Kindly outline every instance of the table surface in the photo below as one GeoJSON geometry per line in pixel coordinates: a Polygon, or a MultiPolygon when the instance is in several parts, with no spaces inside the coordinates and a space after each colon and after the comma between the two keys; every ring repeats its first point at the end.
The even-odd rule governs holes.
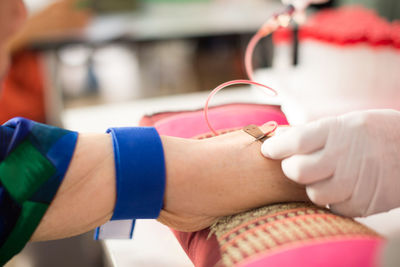
{"type": "MultiPolygon", "coordinates": [[[[175,111],[185,109],[197,109],[202,107],[208,93],[196,93],[132,101],[128,103],[107,105],[66,110],[62,115],[63,122],[65,127],[72,130],[87,132],[104,132],[108,127],[123,126],[136,126],[143,115],[161,111],[175,111]]],[[[135,230],[133,240],[108,240],[104,242],[106,253],[111,262],[111,266],[122,267],[129,266],[148,267],[180,267],[193,266],[170,231],[165,227],[153,220],[138,220],[135,230]]],[[[400,209],[377,215],[359,220],[385,236],[392,236],[399,233],[400,209]]],[[[228,89],[217,95],[213,101],[214,104],[220,104],[238,102],[250,102],[265,103],[278,100],[265,97],[247,88],[228,89]]]]}

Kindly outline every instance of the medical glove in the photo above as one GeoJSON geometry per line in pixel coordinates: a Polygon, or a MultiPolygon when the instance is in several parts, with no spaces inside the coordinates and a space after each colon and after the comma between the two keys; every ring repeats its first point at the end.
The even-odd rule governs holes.
{"type": "Polygon", "coordinates": [[[305,185],[308,197],[317,205],[329,205],[333,212],[352,217],[365,216],[386,211],[400,206],[400,112],[392,110],[368,110],[349,113],[341,116],[326,118],[279,132],[273,137],[265,141],[262,147],[263,156],[282,161],[282,169],[286,176],[296,182],[305,185]]]}

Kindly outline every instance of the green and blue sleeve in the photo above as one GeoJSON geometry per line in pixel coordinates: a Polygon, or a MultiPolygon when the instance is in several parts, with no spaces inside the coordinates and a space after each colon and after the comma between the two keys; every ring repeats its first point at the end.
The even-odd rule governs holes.
{"type": "Polygon", "coordinates": [[[3,265],[16,254],[20,252],[30,239],[53,199],[66,173],[76,145],[78,133],[33,122],[22,118],[15,118],[0,127],[0,265],[3,265]]]}
{"type": "MultiPolygon", "coordinates": [[[[52,201],[66,173],[73,155],[79,133],[37,123],[23,118],[15,118],[0,127],[0,265],[3,265],[16,254],[20,252],[31,237],[52,201]]],[[[107,131],[113,138],[114,157],[116,172],[116,187],[117,191],[116,202],[110,228],[105,226],[97,230],[96,235],[100,238],[114,238],[118,236],[131,237],[135,219],[157,218],[162,207],[165,187],[165,166],[163,149],[160,137],[154,128],[129,127],[131,128],[112,128],[107,131]],[[119,225],[129,222],[126,230],[122,230],[119,225]]]]}

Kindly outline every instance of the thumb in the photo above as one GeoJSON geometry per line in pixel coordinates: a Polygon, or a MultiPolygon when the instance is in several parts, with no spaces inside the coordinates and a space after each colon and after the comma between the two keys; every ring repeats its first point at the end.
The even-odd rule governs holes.
{"type": "MultiPolygon", "coordinates": [[[[279,126],[275,131],[271,137],[269,138],[262,144],[261,151],[264,156],[268,158],[275,159],[282,159],[278,152],[281,141],[282,140],[289,138],[287,137],[282,137],[283,134],[291,129],[290,126],[279,126]],[[277,138],[279,135],[280,137],[281,138],[277,138]]],[[[262,129],[265,133],[265,130],[270,130],[270,125],[268,124],[264,124],[262,128],[262,129]]]]}

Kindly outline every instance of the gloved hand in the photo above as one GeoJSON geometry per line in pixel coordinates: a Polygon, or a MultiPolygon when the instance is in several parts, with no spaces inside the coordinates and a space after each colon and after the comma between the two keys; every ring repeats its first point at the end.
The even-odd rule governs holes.
{"type": "Polygon", "coordinates": [[[288,129],[267,140],[262,147],[262,153],[267,157],[274,159],[283,159],[282,164],[283,171],[287,177],[300,184],[306,185],[307,194],[311,201],[321,206],[329,204],[333,212],[352,217],[365,216],[389,210],[400,206],[400,112],[392,110],[372,110],[349,113],[338,117],[331,117],[288,129]]]}

